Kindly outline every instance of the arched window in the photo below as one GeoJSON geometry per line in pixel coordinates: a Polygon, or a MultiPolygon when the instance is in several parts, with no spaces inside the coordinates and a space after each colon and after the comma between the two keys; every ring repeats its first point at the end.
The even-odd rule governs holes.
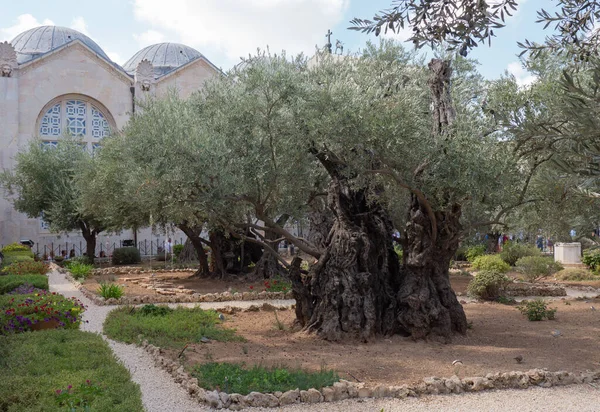
{"type": "Polygon", "coordinates": [[[105,107],[92,99],[81,95],[66,95],[53,100],[42,110],[38,123],[38,132],[45,145],[54,146],[61,137],[66,134],[79,137],[85,142],[89,149],[93,150],[100,146],[99,141],[103,138],[109,136],[114,125],[114,121],[105,107]]]}

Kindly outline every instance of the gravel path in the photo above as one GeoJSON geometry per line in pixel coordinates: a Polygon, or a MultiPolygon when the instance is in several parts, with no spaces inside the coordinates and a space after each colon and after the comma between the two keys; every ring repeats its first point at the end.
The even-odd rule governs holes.
{"type": "MultiPolygon", "coordinates": [[[[567,387],[554,387],[549,389],[535,388],[520,390],[489,391],[474,394],[429,396],[418,398],[408,398],[403,400],[387,398],[383,399],[349,400],[333,403],[322,403],[314,405],[299,404],[276,409],[283,412],[366,412],[425,411],[429,412],[444,411],[468,412],[475,411],[508,411],[531,412],[535,411],[556,412],[574,411],[581,412],[600,412],[600,389],[587,385],[576,385],[567,387]]],[[[143,404],[148,412],[176,412],[207,411],[211,410],[190,399],[187,394],[172,378],[167,372],[155,366],[151,356],[139,347],[113,341],[105,337],[115,354],[123,363],[131,373],[133,381],[140,385],[143,404]]],[[[97,306],[88,299],[61,273],[54,271],[49,273],[50,290],[71,297],[77,297],[88,307],[83,317],[88,323],[82,323],[82,330],[98,333],[102,333],[102,325],[107,314],[117,306],[97,306]]],[[[227,306],[247,307],[253,305],[261,305],[264,301],[207,302],[199,304],[204,309],[212,308],[216,309],[227,306]]],[[[289,305],[294,301],[268,301],[274,305],[278,306],[289,305]]],[[[266,411],[273,412],[275,409],[250,408],[246,411],[266,411]]],[[[197,304],[178,304],[189,307],[197,304]]]]}

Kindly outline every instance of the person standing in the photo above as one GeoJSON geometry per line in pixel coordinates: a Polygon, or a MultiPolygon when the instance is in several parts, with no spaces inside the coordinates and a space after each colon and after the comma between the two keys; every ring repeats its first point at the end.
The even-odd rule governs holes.
{"type": "Polygon", "coordinates": [[[171,254],[173,246],[171,238],[169,237],[164,243],[164,248],[165,254],[171,254]]]}

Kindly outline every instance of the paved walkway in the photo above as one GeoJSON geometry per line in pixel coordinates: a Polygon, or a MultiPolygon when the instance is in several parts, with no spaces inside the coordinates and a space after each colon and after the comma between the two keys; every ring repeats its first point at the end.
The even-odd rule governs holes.
{"type": "MultiPolygon", "coordinates": [[[[301,404],[275,409],[286,412],[405,412],[419,411],[438,412],[444,411],[469,412],[473,411],[548,412],[600,412],[600,385],[593,386],[588,384],[546,389],[536,388],[517,390],[490,391],[473,394],[428,396],[420,398],[392,399],[347,400],[341,402],[310,405],[301,404]]],[[[116,355],[130,371],[133,381],[140,385],[143,404],[148,412],[197,412],[210,410],[189,398],[187,394],[172,378],[167,372],[155,366],[151,356],[139,347],[116,342],[104,337],[116,355]]],[[[117,306],[99,306],[94,304],[81,293],[63,274],[55,271],[49,273],[50,290],[71,297],[77,297],[88,307],[83,318],[89,323],[83,323],[81,329],[89,332],[102,333],[102,325],[107,314],[117,306]]],[[[252,305],[261,305],[263,301],[220,302],[200,303],[200,307],[217,309],[227,306],[246,307],[252,305]]],[[[269,301],[269,303],[279,306],[292,304],[292,301],[269,301]]],[[[274,411],[274,409],[248,408],[247,411],[274,411]]],[[[180,304],[187,306],[194,306],[198,304],[180,304]]]]}

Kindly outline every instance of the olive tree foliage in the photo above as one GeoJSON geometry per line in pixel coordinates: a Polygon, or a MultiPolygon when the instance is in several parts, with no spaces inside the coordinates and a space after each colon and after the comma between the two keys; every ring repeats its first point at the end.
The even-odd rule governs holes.
{"type": "MultiPolygon", "coordinates": [[[[515,12],[522,0],[393,0],[389,9],[378,13],[371,19],[353,18],[350,29],[378,35],[390,31],[394,32],[406,28],[412,28],[412,34],[407,41],[411,41],[418,48],[428,44],[433,47],[443,44],[465,56],[469,50],[481,43],[491,44],[491,39],[505,24],[505,19],[515,12]]],[[[540,44],[526,40],[518,43],[525,53],[536,55],[544,51],[568,55],[578,61],[587,61],[598,53],[600,35],[597,26],[600,16],[600,2],[596,0],[556,0],[553,10],[548,11],[543,8],[538,9],[536,23],[544,24],[544,28],[552,27],[554,31],[540,44]]]]}
{"type": "Polygon", "coordinates": [[[55,147],[43,145],[42,140],[34,139],[16,154],[16,167],[12,171],[5,170],[0,177],[0,181],[17,211],[24,213],[31,218],[43,217],[48,223],[52,232],[66,232],[80,230],[86,242],[86,252],[89,259],[93,260],[95,251],[96,237],[106,226],[99,216],[84,209],[82,202],[82,188],[88,183],[81,178],[82,172],[95,169],[96,161],[80,140],[72,137],[64,136],[55,147]]]}
{"type": "Polygon", "coordinates": [[[193,242],[200,262],[199,274],[208,273],[208,264],[199,237],[201,231],[208,218],[202,195],[211,178],[202,171],[210,161],[203,146],[202,134],[197,132],[198,120],[189,103],[172,91],[161,99],[150,98],[141,104],[141,109],[134,114],[122,132],[105,139],[97,157],[98,167],[88,176],[90,183],[84,192],[83,200],[85,208],[104,217],[112,230],[132,227],[155,226],[164,227],[174,225],[182,229],[193,242]]]}
{"type": "Polygon", "coordinates": [[[302,131],[297,127],[298,113],[308,97],[306,59],[301,56],[290,59],[285,55],[274,55],[259,53],[231,71],[225,76],[207,84],[201,93],[196,94],[189,100],[197,116],[202,119],[203,133],[210,137],[205,148],[207,156],[213,159],[207,172],[215,177],[208,195],[221,209],[212,206],[211,211],[217,219],[216,223],[220,224],[232,233],[236,232],[235,228],[246,230],[241,236],[246,241],[261,242],[267,255],[277,259],[276,246],[283,237],[305,252],[316,257],[320,254],[308,241],[294,237],[283,226],[292,219],[302,219],[314,197],[323,196],[325,178],[323,171],[318,169],[302,131]],[[237,219],[230,218],[233,212],[237,219]]]}

